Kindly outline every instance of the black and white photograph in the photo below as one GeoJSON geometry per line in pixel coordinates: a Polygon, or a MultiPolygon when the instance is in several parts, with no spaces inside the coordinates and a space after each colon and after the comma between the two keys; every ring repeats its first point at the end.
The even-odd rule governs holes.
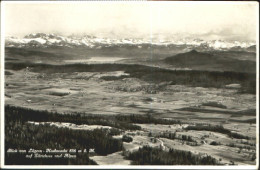
{"type": "Polygon", "coordinates": [[[74,168],[149,168],[158,169],[162,168],[207,169],[213,168],[258,169],[259,163],[259,53],[259,4],[255,1],[126,1],[2,1],[1,6],[1,168],[74,168]]]}

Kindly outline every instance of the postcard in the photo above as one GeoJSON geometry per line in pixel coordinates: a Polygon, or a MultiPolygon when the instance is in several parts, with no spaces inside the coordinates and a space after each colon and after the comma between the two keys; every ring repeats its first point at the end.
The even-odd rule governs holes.
{"type": "Polygon", "coordinates": [[[1,168],[8,168],[86,169],[167,169],[257,169],[259,165],[259,54],[259,10],[258,3],[253,1],[225,1],[219,2],[183,1],[34,1],[3,1],[1,5],[1,168]]]}

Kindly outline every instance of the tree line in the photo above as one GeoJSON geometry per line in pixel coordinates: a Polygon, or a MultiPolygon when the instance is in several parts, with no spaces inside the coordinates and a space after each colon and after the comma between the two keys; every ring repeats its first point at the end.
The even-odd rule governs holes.
{"type": "Polygon", "coordinates": [[[184,129],[189,130],[193,130],[204,131],[202,130],[216,132],[225,134],[232,138],[241,139],[250,139],[249,137],[244,135],[233,132],[232,132],[228,129],[225,128],[221,125],[204,125],[196,124],[198,125],[190,126],[189,126],[184,129]]]}
{"type": "Polygon", "coordinates": [[[125,156],[128,159],[132,160],[131,164],[136,165],[219,165],[219,162],[214,158],[210,156],[204,156],[192,154],[192,153],[188,151],[184,151],[173,149],[168,150],[170,151],[165,151],[159,148],[154,148],[147,146],[142,147],[144,148],[139,148],[139,150],[131,153],[125,156]]]}

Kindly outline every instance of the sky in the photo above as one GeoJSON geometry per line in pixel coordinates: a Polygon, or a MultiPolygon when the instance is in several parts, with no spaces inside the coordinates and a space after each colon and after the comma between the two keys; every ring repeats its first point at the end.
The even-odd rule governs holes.
{"type": "Polygon", "coordinates": [[[22,37],[27,34],[40,32],[47,33],[54,33],[64,35],[76,34],[77,35],[86,34],[98,36],[102,36],[116,38],[153,38],[158,37],[162,39],[173,38],[179,39],[188,37],[204,39],[216,39],[246,41],[255,41],[256,37],[258,21],[258,4],[255,2],[234,2],[230,3],[224,2],[207,2],[203,3],[193,2],[168,2],[164,3],[160,2],[124,2],[96,2],[52,3],[6,3],[4,5],[4,18],[5,36],[11,36],[22,37]]]}

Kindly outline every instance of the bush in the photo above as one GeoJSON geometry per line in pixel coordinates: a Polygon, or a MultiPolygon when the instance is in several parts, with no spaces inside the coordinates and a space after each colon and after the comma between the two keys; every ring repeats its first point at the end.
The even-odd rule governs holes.
{"type": "Polygon", "coordinates": [[[123,135],[122,140],[124,142],[128,142],[128,143],[133,141],[132,137],[125,135],[123,135]]]}
{"type": "Polygon", "coordinates": [[[220,145],[220,143],[215,141],[213,141],[209,144],[212,145],[220,145]]]}

